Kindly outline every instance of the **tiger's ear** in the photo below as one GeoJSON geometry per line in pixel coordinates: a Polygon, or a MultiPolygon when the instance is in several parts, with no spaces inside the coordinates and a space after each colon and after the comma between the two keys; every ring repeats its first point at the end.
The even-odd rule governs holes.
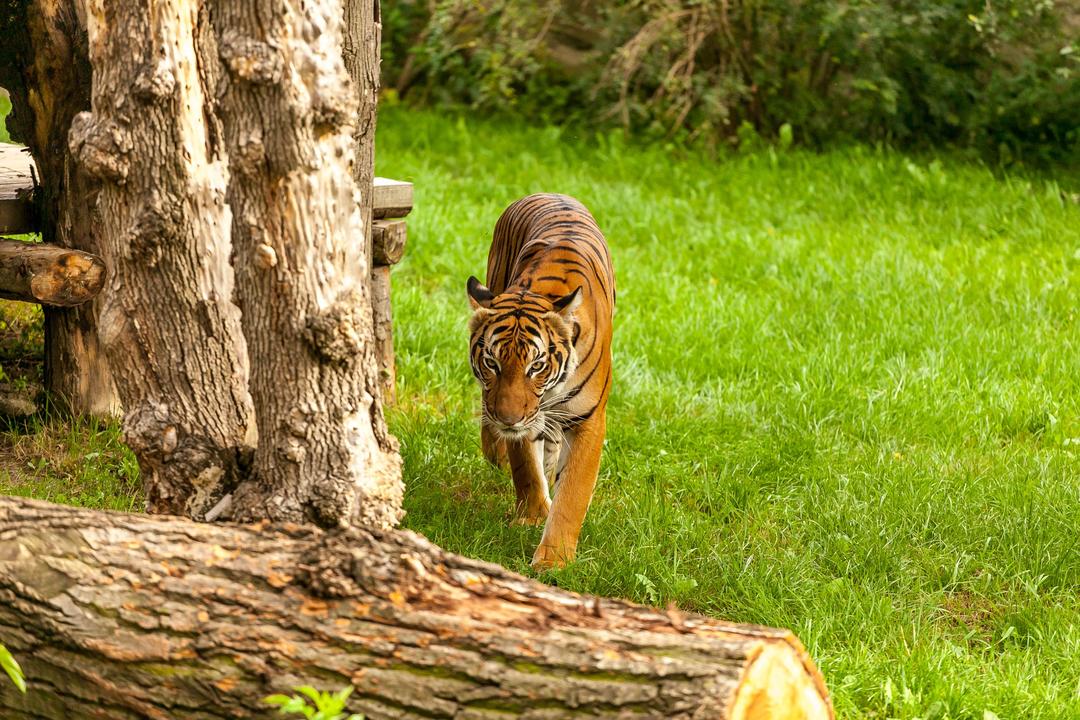
{"type": "Polygon", "coordinates": [[[489,308],[495,295],[485,286],[480,283],[475,276],[470,276],[467,282],[467,291],[472,309],[489,308]]]}
{"type": "Polygon", "coordinates": [[[579,306],[582,300],[581,293],[581,288],[580,286],[572,292],[558,299],[553,302],[554,311],[563,319],[568,321],[579,306]]]}

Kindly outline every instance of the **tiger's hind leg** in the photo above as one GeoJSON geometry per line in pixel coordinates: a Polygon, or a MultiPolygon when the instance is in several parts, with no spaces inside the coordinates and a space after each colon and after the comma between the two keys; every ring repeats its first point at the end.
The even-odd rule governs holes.
{"type": "Polygon", "coordinates": [[[546,520],[550,507],[547,478],[545,475],[544,440],[520,440],[506,443],[516,495],[514,524],[539,525],[546,520]]]}
{"type": "Polygon", "coordinates": [[[509,463],[506,442],[496,436],[494,432],[485,425],[481,424],[481,437],[483,454],[488,461],[494,465],[504,470],[509,470],[509,463]]]}

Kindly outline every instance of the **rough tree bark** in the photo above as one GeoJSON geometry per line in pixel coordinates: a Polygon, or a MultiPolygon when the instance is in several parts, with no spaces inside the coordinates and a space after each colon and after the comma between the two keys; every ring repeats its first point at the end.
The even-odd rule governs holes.
{"type": "Polygon", "coordinates": [[[353,175],[363,199],[362,208],[364,227],[369,249],[372,241],[372,203],[374,175],[375,141],[378,96],[380,87],[381,40],[381,0],[343,0],[344,20],[343,57],[346,69],[357,91],[359,106],[353,130],[353,137],[356,160],[353,166],[353,175]]]}
{"type": "Polygon", "coordinates": [[[234,493],[233,514],[240,519],[308,520],[327,526],[352,522],[380,526],[394,526],[401,516],[400,458],[382,417],[369,295],[370,249],[364,235],[364,214],[370,214],[370,193],[362,197],[353,178],[355,149],[352,133],[357,114],[357,94],[345,70],[342,54],[343,9],[339,0],[263,0],[251,3],[214,0],[212,15],[225,72],[221,104],[233,178],[229,188],[237,288],[251,360],[251,388],[260,436],[251,475],[234,493]]]}
{"type": "MultiPolygon", "coordinates": [[[[101,225],[96,214],[92,184],[77,172],[67,145],[67,133],[74,115],[90,107],[91,72],[88,57],[85,22],[71,0],[0,1],[0,16],[0,84],[10,91],[14,108],[8,124],[13,136],[30,147],[42,182],[36,193],[42,237],[45,242],[97,254],[101,253],[101,225]]],[[[90,303],[69,309],[45,308],[45,384],[54,407],[79,415],[119,415],[120,405],[109,365],[97,336],[97,319],[105,299],[104,293],[90,303]]]]}
{"type": "Polygon", "coordinates": [[[89,55],[93,70],[92,112],[80,112],[72,121],[67,143],[83,174],[97,191],[95,209],[106,260],[112,272],[101,311],[99,334],[109,354],[125,411],[124,438],[138,457],[149,510],[202,517],[236,482],[243,460],[255,440],[250,401],[246,387],[246,355],[238,308],[231,301],[233,274],[229,262],[230,213],[225,201],[228,172],[206,87],[213,87],[216,58],[213,37],[200,4],[183,0],[160,0],[152,4],[122,0],[88,0],[86,9],[89,55]]]}
{"type": "Polygon", "coordinates": [[[266,716],[257,699],[307,682],[325,688],[355,686],[351,709],[372,719],[618,718],[825,720],[833,715],[822,679],[796,638],[786,631],[728,623],[672,610],[662,612],[618,601],[585,597],[548,587],[492,565],[450,555],[409,532],[352,529],[324,532],[310,525],[201,525],[181,520],[90,511],[13,498],[0,498],[0,637],[23,664],[31,688],[25,696],[0,682],[0,708],[27,720],[87,718],[185,720],[266,716]]]}

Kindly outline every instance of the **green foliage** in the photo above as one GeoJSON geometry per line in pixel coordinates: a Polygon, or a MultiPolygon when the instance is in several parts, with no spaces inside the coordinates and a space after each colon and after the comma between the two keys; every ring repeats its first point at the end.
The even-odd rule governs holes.
{"type": "Polygon", "coordinates": [[[11,142],[10,136],[7,130],[5,121],[7,116],[11,110],[11,103],[9,98],[6,93],[0,91],[0,142],[4,143],[11,142]]]}
{"type": "Polygon", "coordinates": [[[136,512],[142,505],[138,465],[130,450],[121,443],[122,433],[117,421],[103,422],[90,418],[74,420],[47,410],[43,413],[24,420],[0,420],[3,442],[0,458],[0,494],[34,497],[62,504],[136,512]]]}
{"type": "Polygon", "coordinates": [[[19,664],[3,644],[0,644],[0,669],[3,669],[9,678],[22,693],[26,693],[26,685],[23,672],[19,664]]]}
{"type": "Polygon", "coordinates": [[[336,693],[321,692],[310,686],[302,686],[293,689],[301,694],[290,696],[279,694],[268,696],[263,700],[268,704],[279,708],[279,714],[299,714],[310,720],[363,720],[363,716],[356,714],[346,716],[346,703],[353,690],[352,686],[346,687],[336,693]]]}
{"type": "Polygon", "coordinates": [[[802,141],[819,145],[847,137],[914,146],[939,141],[977,147],[1006,162],[1018,156],[1055,161],[1080,153],[1080,47],[1076,46],[1080,12],[1074,4],[1047,0],[734,0],[720,4],[690,0],[645,0],[613,2],[435,0],[423,3],[413,0],[385,7],[384,82],[398,94],[432,102],[460,102],[487,109],[509,110],[552,122],[618,122],[637,131],[681,139],[714,142],[734,139],[745,121],[765,137],[774,137],[788,123],[802,141]]]}

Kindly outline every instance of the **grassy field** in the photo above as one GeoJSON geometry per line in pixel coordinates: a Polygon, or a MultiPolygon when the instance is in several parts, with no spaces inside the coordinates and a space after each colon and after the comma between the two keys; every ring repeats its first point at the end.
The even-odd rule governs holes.
{"type": "MultiPolygon", "coordinates": [[[[508,526],[513,487],[479,454],[477,388],[467,366],[465,278],[483,274],[492,225],[507,203],[532,191],[572,193],[591,207],[612,246],[619,287],[609,432],[601,476],[575,565],[544,578],[574,590],[679,606],[739,621],[790,627],[823,668],[841,718],[1080,718],[1080,351],[1075,292],[1080,275],[1080,207],[1049,179],[998,178],[980,166],[857,148],[820,155],[764,151],[717,162],[680,156],[670,148],[629,148],[621,140],[388,109],[380,117],[378,172],[417,183],[406,258],[393,275],[400,403],[389,415],[405,456],[408,525],[450,549],[524,571],[540,530],[508,526]]],[[[23,492],[81,504],[131,507],[134,469],[112,429],[44,424],[37,439],[12,431],[4,441],[28,452],[53,442],[57,459],[42,473],[0,475],[0,492],[23,492]],[[94,458],[65,465],[80,447],[93,448],[94,458]]]]}
{"type": "Polygon", "coordinates": [[[998,179],[981,167],[855,148],[823,155],[765,152],[720,162],[676,158],[669,149],[629,149],[616,138],[589,138],[422,113],[384,112],[380,120],[378,172],[417,183],[407,256],[393,279],[401,401],[391,420],[404,449],[409,526],[453,550],[525,570],[539,530],[506,526],[513,499],[510,481],[480,458],[477,424],[478,390],[467,366],[465,281],[470,272],[482,277],[492,225],[508,202],[533,191],[572,193],[591,207],[612,246],[618,281],[613,389],[603,467],[576,564],[548,578],[575,590],[678,605],[740,621],[792,627],[826,673],[841,718],[1080,718],[1080,341],[1076,314],[1080,261],[1080,209],[1047,180],[998,179]]]}

